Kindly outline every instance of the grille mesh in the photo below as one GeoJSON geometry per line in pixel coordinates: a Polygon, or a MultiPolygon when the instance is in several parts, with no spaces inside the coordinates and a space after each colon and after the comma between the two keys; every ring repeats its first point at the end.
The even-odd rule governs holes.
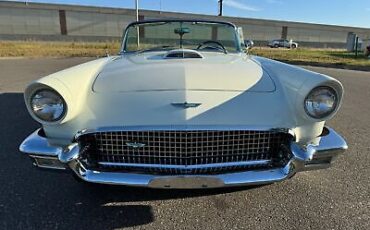
{"type": "Polygon", "coordinates": [[[226,131],[204,130],[197,130],[193,131],[127,131],[101,132],[80,136],[80,144],[85,147],[88,146],[85,156],[90,164],[113,169],[127,169],[139,171],[146,171],[164,173],[178,173],[182,174],[222,172],[228,171],[245,170],[250,168],[267,167],[271,167],[279,158],[280,147],[287,144],[289,139],[287,134],[269,131],[258,131],[238,130],[226,131]],[[256,162],[256,164],[238,166],[237,162],[256,162]],[[217,165],[217,167],[201,167],[208,164],[217,165]],[[186,169],[186,166],[192,166],[191,169],[186,169]],[[185,166],[180,168],[175,166],[185,166]]]}

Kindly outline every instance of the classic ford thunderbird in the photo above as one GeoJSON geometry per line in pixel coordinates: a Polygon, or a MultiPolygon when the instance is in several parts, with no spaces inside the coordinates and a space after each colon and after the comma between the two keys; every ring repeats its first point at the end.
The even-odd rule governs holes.
{"type": "Polygon", "coordinates": [[[336,114],[341,104],[343,93],[342,84],[331,77],[268,59],[250,55],[245,50],[242,30],[231,23],[199,20],[156,20],[131,23],[126,29],[119,54],[98,59],[49,75],[31,83],[26,89],[24,95],[27,108],[31,116],[43,126],[21,143],[20,150],[31,158],[35,166],[42,168],[70,171],[78,180],[87,182],[157,188],[208,188],[272,183],[290,178],[298,172],[329,167],[336,156],[348,148],[343,138],[332,129],[325,126],[325,122],[336,114]]]}

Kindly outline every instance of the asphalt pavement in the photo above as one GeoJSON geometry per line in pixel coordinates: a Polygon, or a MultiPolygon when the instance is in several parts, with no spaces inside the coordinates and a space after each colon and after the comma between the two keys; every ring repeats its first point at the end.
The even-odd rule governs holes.
{"type": "Polygon", "coordinates": [[[34,59],[0,59],[0,229],[119,229],[123,228],[146,229],[362,229],[370,230],[370,73],[366,72],[315,67],[305,67],[312,70],[333,76],[342,82],[345,88],[344,104],[338,115],[327,123],[346,138],[350,149],[337,160],[331,169],[301,173],[289,180],[265,186],[227,189],[199,190],[159,190],[100,185],[88,185],[77,182],[68,174],[39,170],[33,167],[30,160],[18,151],[18,146],[25,137],[40,126],[28,115],[24,104],[22,91],[30,81],[70,66],[85,62],[88,58],[38,58],[34,59]]]}

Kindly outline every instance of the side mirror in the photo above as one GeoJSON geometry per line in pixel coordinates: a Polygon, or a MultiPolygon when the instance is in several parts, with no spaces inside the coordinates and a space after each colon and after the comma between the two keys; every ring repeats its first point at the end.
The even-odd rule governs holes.
{"type": "Polygon", "coordinates": [[[248,50],[252,48],[249,44],[245,42],[244,44],[246,49],[248,50]]]}
{"type": "Polygon", "coordinates": [[[255,43],[251,40],[245,40],[244,42],[245,48],[249,50],[249,49],[253,48],[254,44],[255,43]]]}

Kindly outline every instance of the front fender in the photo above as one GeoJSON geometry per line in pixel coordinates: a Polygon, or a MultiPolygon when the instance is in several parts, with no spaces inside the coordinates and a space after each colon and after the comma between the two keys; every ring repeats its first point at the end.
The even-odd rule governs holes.
{"type": "Polygon", "coordinates": [[[80,113],[83,106],[85,104],[88,93],[91,89],[94,81],[96,77],[107,63],[114,59],[114,57],[105,57],[82,64],[60,71],[37,80],[28,85],[26,88],[24,96],[27,108],[32,117],[37,121],[46,126],[50,125],[63,124],[75,118],[80,113]],[[53,123],[43,122],[34,116],[29,104],[30,97],[38,90],[44,88],[50,88],[58,92],[64,99],[67,105],[67,115],[61,120],[53,123]]]}
{"type": "Polygon", "coordinates": [[[296,115],[295,117],[297,126],[294,130],[296,134],[297,141],[302,142],[306,142],[315,137],[320,135],[325,124],[325,122],[335,116],[341,105],[344,91],[341,83],[337,80],[329,76],[311,71],[295,66],[265,58],[259,57],[253,57],[254,60],[259,63],[263,68],[272,78],[277,86],[277,88],[281,90],[285,97],[289,106],[296,115]],[[339,103],[337,108],[330,116],[323,119],[315,119],[307,115],[304,108],[304,101],[311,90],[319,86],[330,86],[337,92],[339,103]]]}

